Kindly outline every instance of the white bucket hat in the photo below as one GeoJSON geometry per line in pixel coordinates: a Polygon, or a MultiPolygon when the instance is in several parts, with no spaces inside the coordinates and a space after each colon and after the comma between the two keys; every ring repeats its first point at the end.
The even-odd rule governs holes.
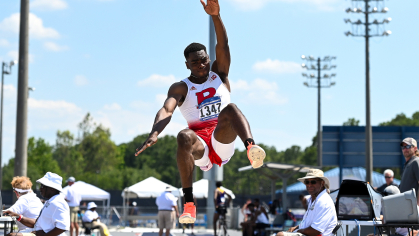
{"type": "Polygon", "coordinates": [[[44,177],[43,177],[35,182],[40,183],[42,183],[41,184],[55,189],[60,191],[61,193],[62,189],[62,177],[57,174],[49,172],[47,172],[44,177]]]}
{"type": "Polygon", "coordinates": [[[305,177],[299,178],[298,179],[299,181],[304,183],[305,178],[306,179],[319,178],[325,181],[325,188],[328,189],[330,188],[330,182],[327,177],[324,176],[324,172],[322,170],[318,169],[309,169],[305,177]]]}
{"type": "Polygon", "coordinates": [[[89,202],[87,206],[87,209],[90,210],[92,208],[97,208],[97,205],[93,202],[89,202]]]}

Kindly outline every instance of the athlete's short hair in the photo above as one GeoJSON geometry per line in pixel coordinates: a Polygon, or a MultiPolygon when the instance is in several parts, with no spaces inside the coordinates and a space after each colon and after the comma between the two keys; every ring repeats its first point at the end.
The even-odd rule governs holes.
{"type": "Polygon", "coordinates": [[[197,43],[193,43],[189,44],[185,49],[184,52],[185,59],[188,59],[189,55],[189,53],[198,51],[203,50],[207,53],[206,48],[203,44],[197,43]]]}
{"type": "Polygon", "coordinates": [[[221,181],[217,181],[216,183],[216,187],[221,187],[222,186],[222,182],[221,181]]]}

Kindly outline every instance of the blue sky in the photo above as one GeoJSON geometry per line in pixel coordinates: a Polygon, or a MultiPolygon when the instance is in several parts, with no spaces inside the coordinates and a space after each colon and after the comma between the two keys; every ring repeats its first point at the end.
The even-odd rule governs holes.
{"type": "MultiPolygon", "coordinates": [[[[54,145],[57,130],[70,130],[77,135],[77,125],[88,111],[96,121],[110,128],[113,140],[118,144],[132,140],[136,135],[150,132],[156,111],[162,106],[169,85],[190,75],[184,64],[183,50],[190,42],[200,42],[208,45],[208,31],[209,19],[198,0],[31,0],[29,85],[37,89],[30,93],[28,123],[28,136],[42,137],[54,145]]],[[[340,125],[351,116],[365,123],[365,46],[363,38],[345,37],[344,32],[352,28],[342,20],[347,17],[356,20],[364,16],[360,14],[347,14],[344,10],[352,5],[350,0],[220,0],[222,18],[227,29],[232,57],[230,76],[232,87],[232,101],[237,104],[249,120],[256,141],[277,147],[280,151],[292,145],[309,146],[317,128],[317,90],[304,87],[305,78],[301,77],[301,55],[326,56],[336,56],[335,86],[322,90],[322,125],[340,125]]],[[[385,29],[393,31],[390,37],[373,38],[370,43],[372,120],[373,126],[390,119],[402,112],[410,116],[414,112],[419,110],[416,104],[416,93],[419,82],[416,78],[417,58],[419,50],[416,44],[419,34],[415,21],[419,2],[413,0],[408,3],[392,0],[385,0],[385,6],[389,8],[389,13],[373,15],[373,19],[393,18],[385,29]]],[[[20,0],[0,1],[0,61],[17,60],[20,0]]],[[[14,155],[15,138],[17,67],[10,74],[5,76],[3,164],[14,155]]],[[[164,134],[175,134],[187,125],[178,109],[164,134]]],[[[241,142],[237,142],[237,147],[243,148],[241,142]]]]}

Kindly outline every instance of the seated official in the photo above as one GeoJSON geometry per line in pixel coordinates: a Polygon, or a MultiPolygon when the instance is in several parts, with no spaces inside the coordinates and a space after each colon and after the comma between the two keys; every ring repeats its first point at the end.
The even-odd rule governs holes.
{"type": "Polygon", "coordinates": [[[256,215],[255,205],[252,203],[248,203],[247,206],[247,215],[246,220],[241,223],[242,229],[243,229],[242,234],[244,236],[253,236],[256,225],[257,216],[256,215]]]}
{"type": "Polygon", "coordinates": [[[330,183],[328,178],[324,177],[323,171],[316,169],[310,169],[305,177],[297,179],[306,185],[306,189],[311,196],[307,199],[308,207],[302,221],[298,226],[292,227],[286,232],[279,232],[276,236],[300,236],[304,235],[311,236],[316,236],[320,235],[325,236],[331,236],[333,230],[336,226],[337,222],[336,210],[332,199],[329,194],[329,189],[330,183]]]}
{"type": "Polygon", "coordinates": [[[103,236],[109,236],[110,234],[106,225],[100,222],[99,221],[100,217],[96,211],[97,205],[93,202],[89,202],[87,206],[87,209],[84,214],[82,218],[82,220],[86,226],[90,228],[99,227],[100,233],[103,236]]]}
{"type": "MultiPolygon", "coordinates": [[[[7,210],[18,214],[28,218],[35,219],[38,217],[43,206],[41,201],[31,189],[32,185],[33,185],[31,181],[28,177],[22,176],[17,176],[13,178],[11,184],[14,192],[17,198],[17,200],[14,205],[13,205],[7,210]]],[[[33,231],[33,228],[28,227],[24,225],[20,222],[16,222],[20,233],[29,233],[33,231]]]]}
{"type": "Polygon", "coordinates": [[[69,230],[70,224],[70,213],[68,205],[64,198],[65,197],[59,193],[62,191],[62,177],[54,173],[47,172],[45,176],[35,182],[42,184],[40,185],[40,191],[43,198],[47,199],[39,215],[36,219],[26,217],[21,214],[8,210],[3,213],[16,218],[22,224],[35,230],[31,233],[11,233],[10,236],[59,236],[67,236],[64,232],[69,230]]]}

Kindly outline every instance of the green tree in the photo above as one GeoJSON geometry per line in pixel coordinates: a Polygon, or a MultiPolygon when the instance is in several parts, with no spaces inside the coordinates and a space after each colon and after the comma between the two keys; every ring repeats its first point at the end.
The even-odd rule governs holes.
{"type": "Polygon", "coordinates": [[[345,122],[344,121],[343,126],[359,126],[360,121],[354,118],[349,118],[348,121],[345,122]]]}
{"type": "Polygon", "coordinates": [[[407,117],[404,113],[397,114],[396,117],[389,121],[380,123],[379,126],[419,126],[419,112],[415,112],[412,116],[411,118],[407,117]]]}

